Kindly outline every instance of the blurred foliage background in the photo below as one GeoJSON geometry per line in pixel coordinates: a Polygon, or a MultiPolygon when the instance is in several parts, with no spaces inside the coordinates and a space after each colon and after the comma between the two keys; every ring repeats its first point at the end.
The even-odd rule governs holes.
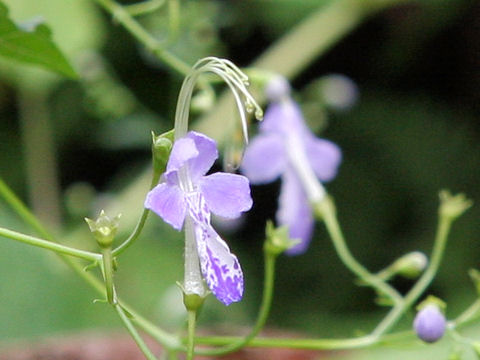
{"type": "MultiPolygon", "coordinates": [[[[326,188],[336,199],[340,220],[352,251],[370,270],[378,271],[408,251],[419,250],[429,253],[435,229],[438,190],[445,188],[464,193],[479,202],[480,148],[479,96],[480,92],[480,3],[467,0],[428,0],[391,7],[368,19],[292,79],[295,95],[313,128],[342,147],[344,158],[338,177],[326,188]],[[360,93],[356,104],[347,110],[325,109],[318,85],[324,75],[335,73],[344,74],[355,82],[360,93]]],[[[73,62],[81,77],[74,81],[51,75],[43,70],[2,60],[0,68],[0,175],[66,243],[85,249],[96,249],[83,217],[95,217],[101,208],[123,213],[119,239],[130,233],[141,210],[149,182],[143,178],[150,165],[150,130],[160,133],[172,127],[174,111],[182,78],[148,53],[128,33],[90,0],[11,1],[5,1],[15,21],[25,21],[41,14],[52,28],[55,41],[73,62]]],[[[189,64],[206,55],[225,57],[245,67],[306,17],[335,0],[179,0],[178,18],[171,18],[167,5],[138,19],[168,49],[189,64]]],[[[91,304],[96,295],[50,253],[4,239],[0,240],[0,341],[36,337],[86,329],[120,327],[111,309],[101,304],[91,304]]],[[[319,225],[308,253],[297,257],[281,257],[278,263],[276,295],[269,325],[321,337],[352,336],[352,329],[368,331],[384,312],[374,304],[371,290],[355,286],[353,278],[337,258],[323,228],[319,225]]],[[[142,238],[119,259],[118,285],[121,295],[162,326],[175,328],[184,321],[179,295],[174,282],[182,279],[182,236],[151,215],[142,238]]],[[[279,184],[253,187],[255,205],[234,233],[225,228],[222,232],[239,258],[246,276],[246,301],[225,308],[210,298],[201,319],[201,326],[218,326],[226,323],[241,327],[252,323],[259,303],[263,269],[261,251],[266,219],[274,217],[279,184]]],[[[455,224],[443,266],[429,291],[449,303],[447,316],[454,317],[476,296],[466,271],[479,265],[479,206],[475,206],[455,224]]],[[[0,226],[32,233],[4,203],[0,202],[0,226]]],[[[406,291],[412,283],[401,279],[395,285],[406,291]]],[[[408,314],[401,327],[409,328],[413,314],[408,314]]],[[[289,57],[278,60],[289,63],[289,57]]],[[[202,115],[200,108],[193,115],[202,115]]]]}

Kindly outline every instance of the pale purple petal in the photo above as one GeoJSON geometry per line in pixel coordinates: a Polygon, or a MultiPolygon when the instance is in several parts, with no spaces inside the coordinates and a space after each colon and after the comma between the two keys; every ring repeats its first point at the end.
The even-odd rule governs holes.
{"type": "Polygon", "coordinates": [[[177,186],[171,186],[165,183],[162,183],[153,188],[147,195],[144,206],[154,212],[178,231],[182,228],[186,213],[186,204],[183,191],[177,186]]]}
{"type": "Polygon", "coordinates": [[[316,138],[311,138],[306,143],[306,148],[307,156],[314,171],[318,178],[323,182],[330,181],[336,176],[338,167],[341,161],[341,157],[342,157],[340,148],[332,142],[327,140],[316,138]]]}
{"type": "Polygon", "coordinates": [[[198,150],[198,156],[189,159],[189,173],[191,178],[194,183],[210,169],[218,157],[218,153],[215,141],[205,135],[193,131],[187,132],[186,138],[194,141],[196,149],[198,150]]]}
{"type": "Polygon", "coordinates": [[[279,200],[279,207],[276,215],[279,225],[288,225],[290,238],[295,239],[299,239],[301,242],[286,252],[290,255],[296,255],[305,252],[310,242],[313,230],[314,222],[310,205],[301,185],[295,173],[289,168],[283,175],[280,195],[279,200]]]}
{"type": "Polygon", "coordinates": [[[198,183],[201,192],[210,211],[217,215],[227,218],[235,218],[241,215],[241,213],[249,210],[252,205],[252,201],[250,193],[249,180],[245,177],[240,175],[224,173],[215,173],[208,176],[202,177],[198,183]]]}
{"type": "Polygon", "coordinates": [[[282,101],[271,103],[265,112],[264,119],[260,125],[260,132],[268,132],[279,133],[285,136],[288,136],[293,133],[302,136],[307,136],[311,134],[311,132],[306,126],[300,107],[292,99],[288,98],[282,101]]]}
{"type": "Polygon", "coordinates": [[[252,140],[246,149],[242,162],[241,170],[249,179],[254,184],[262,184],[270,182],[274,180],[281,175],[285,168],[287,163],[287,156],[285,150],[283,135],[271,133],[272,134],[260,134],[252,140]]]}
{"type": "Polygon", "coordinates": [[[243,274],[240,265],[236,256],[231,253],[226,243],[220,237],[210,225],[210,213],[203,197],[200,193],[192,193],[187,196],[189,214],[193,221],[195,235],[202,273],[205,280],[209,288],[212,292],[223,304],[227,305],[241,300],[243,295],[243,274]]]}
{"type": "Polygon", "coordinates": [[[175,141],[171,151],[166,171],[167,173],[171,173],[177,171],[189,161],[194,158],[196,158],[199,156],[199,152],[193,139],[187,138],[182,138],[175,141]]]}

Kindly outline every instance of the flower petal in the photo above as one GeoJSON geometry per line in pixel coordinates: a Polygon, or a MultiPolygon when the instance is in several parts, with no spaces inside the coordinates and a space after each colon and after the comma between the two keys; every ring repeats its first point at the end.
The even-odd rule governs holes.
{"type": "Polygon", "coordinates": [[[324,139],[312,138],[306,142],[306,149],[307,155],[310,160],[310,163],[317,177],[323,182],[330,181],[336,176],[338,167],[342,157],[340,148],[332,142],[324,139]]]}
{"type": "Polygon", "coordinates": [[[218,153],[216,143],[214,140],[198,132],[191,131],[187,133],[186,138],[194,141],[196,149],[198,150],[198,156],[194,157],[189,160],[189,172],[193,182],[195,183],[201,176],[205,175],[212,166],[215,161],[218,157],[218,153]]]}
{"type": "Polygon", "coordinates": [[[249,179],[254,184],[262,184],[274,181],[285,169],[287,161],[283,137],[279,134],[271,133],[269,134],[260,134],[252,140],[246,149],[241,166],[241,170],[249,179]]]}
{"type": "Polygon", "coordinates": [[[154,188],[147,194],[144,207],[153,211],[165,221],[177,230],[182,228],[186,213],[186,204],[183,192],[178,186],[172,186],[165,183],[161,183],[154,188]]]}
{"type": "Polygon", "coordinates": [[[303,137],[307,133],[311,133],[305,124],[305,122],[300,108],[297,103],[290,98],[287,98],[281,101],[271,103],[265,112],[264,119],[260,125],[261,132],[275,132],[288,136],[293,133],[303,137]]]}
{"type": "Polygon", "coordinates": [[[201,268],[205,280],[209,288],[212,292],[223,304],[228,305],[233,302],[237,302],[242,299],[244,286],[243,275],[240,265],[236,256],[231,253],[226,243],[220,237],[211,226],[205,226],[205,224],[195,223],[194,225],[201,268]]]}
{"type": "Polygon", "coordinates": [[[209,288],[219,301],[226,305],[236,302],[241,300],[243,295],[243,274],[240,265],[236,256],[231,253],[227,245],[214,230],[210,223],[210,214],[206,205],[205,200],[200,193],[189,194],[187,198],[189,213],[193,221],[194,228],[201,269],[205,280],[209,288]]]}
{"type": "Polygon", "coordinates": [[[175,141],[171,152],[167,166],[167,173],[178,171],[188,161],[199,156],[199,152],[194,141],[189,138],[182,138],[175,141]]]}
{"type": "Polygon", "coordinates": [[[287,225],[289,228],[289,234],[292,239],[298,239],[302,242],[285,252],[290,255],[296,255],[305,252],[310,242],[313,230],[313,218],[310,205],[301,185],[295,173],[290,169],[282,175],[282,183],[279,201],[279,208],[276,215],[278,221],[280,225],[287,225]]]}
{"type": "Polygon", "coordinates": [[[252,205],[252,200],[250,193],[249,180],[245,177],[240,175],[224,173],[215,173],[208,176],[202,177],[198,184],[204,197],[206,203],[211,212],[222,217],[229,218],[236,218],[243,212],[248,211],[252,205]]]}

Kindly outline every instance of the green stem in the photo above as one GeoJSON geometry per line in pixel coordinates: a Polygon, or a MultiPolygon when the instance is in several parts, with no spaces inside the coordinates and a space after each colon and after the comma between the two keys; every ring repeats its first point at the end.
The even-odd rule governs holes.
{"type": "Polygon", "coordinates": [[[179,0],[168,0],[169,23],[170,36],[169,37],[170,41],[173,41],[177,39],[179,34],[180,26],[180,4],[179,0]]]}
{"type": "Polygon", "coordinates": [[[249,344],[251,340],[256,337],[264,326],[269,314],[273,298],[275,274],[275,265],[277,256],[266,251],[264,251],[265,255],[264,281],[263,292],[263,296],[261,305],[255,326],[252,329],[249,334],[230,343],[222,348],[218,349],[200,350],[196,352],[201,355],[214,356],[222,355],[233,352],[249,344]]]}
{"type": "Polygon", "coordinates": [[[320,217],[324,222],[327,230],[331,238],[336,251],[341,260],[348,269],[358,276],[361,280],[375,289],[381,294],[388,296],[396,305],[403,306],[404,301],[401,295],[392,287],[377,276],[371,273],[356,260],[350,252],[346,243],[337,219],[335,207],[333,200],[329,197],[327,197],[319,203],[314,205],[316,215],[320,217]]]}
{"type": "Polygon", "coordinates": [[[188,310],[188,322],[187,343],[187,354],[186,359],[188,360],[192,360],[194,359],[195,347],[195,336],[196,320],[197,314],[196,310],[188,310]]]}
{"type": "MultiPolygon", "coordinates": [[[[141,233],[143,229],[147,219],[150,212],[148,209],[144,208],[143,209],[141,216],[134,230],[124,242],[112,251],[112,254],[114,257],[119,255],[123,252],[135,242],[141,233]]],[[[161,173],[155,170],[155,166],[154,165],[152,179],[150,185],[150,190],[155,186],[156,186],[160,178],[161,173]]]]}
{"type": "Polygon", "coordinates": [[[137,3],[129,5],[124,5],[124,9],[132,16],[138,16],[150,13],[160,8],[165,4],[165,0],[146,0],[148,1],[144,1],[137,3]]]}
{"type": "MultiPolygon", "coordinates": [[[[348,339],[306,339],[272,338],[266,338],[258,337],[251,340],[248,344],[249,347],[278,348],[306,349],[317,350],[353,349],[365,347],[373,344],[376,339],[371,336],[365,336],[363,337],[348,339]]],[[[208,337],[197,337],[195,341],[199,344],[208,345],[225,345],[243,340],[241,337],[219,337],[210,336],[208,337]]]]}
{"type": "Polygon", "coordinates": [[[114,303],[114,308],[125,326],[132,337],[142,352],[148,360],[157,360],[157,359],[150,350],[141,337],[135,328],[125,312],[117,302],[115,305],[114,303]]]}
{"type": "Polygon", "coordinates": [[[102,249],[103,271],[104,278],[107,297],[107,300],[109,304],[115,305],[117,302],[114,285],[113,278],[113,260],[111,248],[102,249]]]}
{"type": "Polygon", "coordinates": [[[384,319],[379,323],[372,334],[377,335],[382,335],[392,328],[402,315],[406,312],[425,290],[431,282],[438,270],[444,253],[450,229],[452,223],[452,219],[446,216],[440,216],[432,252],[429,265],[425,271],[409,292],[405,295],[403,303],[400,303],[394,306],[384,319]]]}
{"type": "Polygon", "coordinates": [[[119,23],[134,37],[160,60],[173,69],[182,75],[187,75],[190,70],[190,66],[162,47],[162,44],[154,37],[150,34],[136,21],[124,7],[112,0],[93,0],[101,6],[114,17],[115,21],[119,23]]]}
{"type": "Polygon", "coordinates": [[[0,236],[21,242],[27,244],[38,247],[53,251],[60,254],[72,256],[92,262],[101,260],[101,255],[94,253],[73,248],[56,243],[46,240],[27,235],[14,231],[4,228],[0,228],[0,236]]]}
{"type": "Polygon", "coordinates": [[[0,195],[14,211],[42,237],[51,241],[55,240],[42,224],[32,213],[25,205],[14,193],[3,180],[4,179],[0,178],[0,195]]]}

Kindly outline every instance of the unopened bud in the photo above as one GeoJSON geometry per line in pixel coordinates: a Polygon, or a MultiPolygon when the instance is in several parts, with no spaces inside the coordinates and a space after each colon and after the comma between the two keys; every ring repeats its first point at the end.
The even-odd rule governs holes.
{"type": "Polygon", "coordinates": [[[397,274],[407,278],[413,279],[418,277],[422,273],[426,267],[428,263],[428,258],[424,253],[417,251],[406,254],[403,256],[394,263],[394,268],[397,274]]]}
{"type": "Polygon", "coordinates": [[[419,305],[419,310],[414,320],[413,326],[418,337],[425,342],[432,343],[438,341],[444,334],[446,327],[446,319],[441,309],[446,305],[442,301],[434,297],[429,297],[419,305]]]}
{"type": "Polygon", "coordinates": [[[171,150],[173,146],[174,136],[174,131],[170,130],[157,136],[152,131],[152,149],[153,161],[154,167],[156,172],[161,173],[165,172],[166,166],[167,165],[171,150]]]}

